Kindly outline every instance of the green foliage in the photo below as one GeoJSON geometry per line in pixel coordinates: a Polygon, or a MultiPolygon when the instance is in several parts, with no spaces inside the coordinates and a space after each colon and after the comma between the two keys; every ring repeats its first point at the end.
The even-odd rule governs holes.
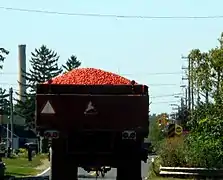
{"type": "Polygon", "coordinates": [[[222,168],[223,166],[223,132],[222,130],[223,120],[222,116],[218,110],[218,108],[211,105],[206,106],[202,105],[199,110],[196,114],[197,119],[194,123],[194,127],[188,136],[176,137],[168,139],[165,139],[162,143],[159,148],[158,154],[162,160],[162,166],[170,166],[177,167],[175,166],[188,167],[193,167],[216,168],[222,168]]]}
{"type": "MultiPolygon", "coordinates": [[[[0,115],[8,115],[9,113],[9,101],[8,99],[9,95],[6,91],[5,89],[1,88],[0,89],[0,115]]],[[[3,63],[6,57],[9,53],[10,52],[3,48],[0,48],[0,64],[2,61],[3,63]]],[[[3,67],[2,63],[0,66],[0,69],[4,68],[3,67]]]]}
{"type": "Polygon", "coordinates": [[[200,106],[194,111],[196,119],[194,118],[193,122],[194,122],[193,132],[188,138],[188,142],[190,149],[190,151],[188,151],[189,155],[188,156],[190,160],[190,163],[198,167],[211,167],[222,168],[223,166],[223,146],[222,142],[223,138],[223,133],[222,129],[223,125],[223,115],[221,111],[222,109],[222,105],[217,103],[213,104],[208,103],[210,104],[204,104],[200,106]]]}
{"type": "Polygon", "coordinates": [[[30,95],[28,93],[25,97],[24,103],[23,101],[16,100],[19,102],[15,105],[15,113],[20,116],[26,119],[26,126],[32,128],[30,129],[34,128],[34,123],[35,125],[34,121],[35,113],[35,98],[34,100],[35,96],[34,95],[30,95]]]}
{"type": "Polygon", "coordinates": [[[158,155],[158,157],[155,157],[152,162],[149,163],[149,172],[148,177],[149,179],[153,179],[155,177],[159,176],[161,161],[161,159],[158,155]]]}
{"type": "Polygon", "coordinates": [[[222,168],[223,166],[223,146],[222,142],[223,138],[218,138],[211,136],[207,133],[203,132],[204,133],[195,133],[192,135],[188,137],[188,143],[189,151],[187,151],[187,158],[188,158],[187,162],[188,166],[198,167],[215,168],[222,168]]]}
{"type": "Polygon", "coordinates": [[[214,104],[208,103],[200,103],[200,104],[196,106],[196,108],[193,112],[193,116],[187,124],[191,131],[199,131],[203,129],[203,124],[200,123],[200,121],[202,121],[208,117],[209,118],[211,118],[213,116],[218,116],[216,111],[218,109],[216,109],[214,104]]]}
{"type": "Polygon", "coordinates": [[[162,166],[173,167],[182,167],[186,165],[187,164],[186,160],[187,146],[185,142],[183,137],[173,137],[175,138],[166,139],[163,141],[159,150],[159,154],[162,162],[161,161],[162,166]]]}
{"type": "MultiPolygon", "coordinates": [[[[223,105],[223,33],[219,39],[219,46],[212,49],[207,52],[203,52],[198,49],[194,49],[189,53],[188,57],[192,63],[191,73],[189,77],[191,81],[195,93],[194,95],[198,100],[189,117],[187,113],[187,119],[190,118],[186,125],[189,127],[190,132],[189,136],[180,141],[175,139],[167,140],[163,142],[160,153],[160,157],[162,158],[162,162],[164,166],[178,166],[201,167],[223,167],[223,142],[222,144],[223,136],[223,115],[222,113],[223,105]]],[[[178,117],[180,119],[186,119],[182,116],[186,113],[179,112],[178,117]]]]}
{"type": "Polygon", "coordinates": [[[65,65],[62,65],[62,66],[64,70],[64,72],[68,72],[74,69],[79,67],[81,64],[81,63],[77,58],[76,56],[72,55],[67,61],[65,65]]]}
{"type": "Polygon", "coordinates": [[[190,114],[187,107],[186,106],[182,106],[177,113],[177,118],[175,119],[181,122],[181,126],[182,126],[187,129],[188,125],[187,127],[187,123],[189,120],[190,114]]]}
{"type": "Polygon", "coordinates": [[[6,164],[6,175],[14,176],[18,177],[19,176],[25,177],[23,176],[34,176],[39,173],[43,169],[39,170],[40,165],[41,166],[44,165],[43,163],[46,158],[47,158],[46,155],[45,155],[39,154],[41,155],[35,155],[37,156],[33,157],[32,161],[28,161],[27,155],[26,157],[22,155],[23,156],[19,156],[12,158],[2,158],[4,163],[6,164]]]}
{"type": "Polygon", "coordinates": [[[223,150],[222,138],[217,139],[213,137],[209,137],[205,134],[197,133],[193,133],[195,134],[192,134],[187,137],[176,137],[169,139],[167,139],[163,142],[159,151],[159,156],[161,160],[161,165],[163,166],[174,167],[193,167],[216,168],[222,168],[223,166],[223,150]]]}
{"type": "Polygon", "coordinates": [[[151,142],[154,149],[152,150],[157,151],[159,148],[161,143],[164,138],[164,136],[162,132],[162,130],[159,126],[159,124],[158,120],[160,116],[158,115],[152,115],[154,116],[150,117],[149,135],[149,137],[148,137],[150,141],[151,142]]]}
{"type": "MultiPolygon", "coordinates": [[[[210,51],[206,52],[202,52],[198,49],[194,49],[189,53],[188,57],[191,61],[193,66],[191,74],[191,77],[189,77],[193,82],[194,89],[198,92],[199,92],[199,96],[201,96],[205,97],[205,103],[209,102],[209,99],[213,99],[216,103],[221,103],[223,96],[223,43],[223,34],[221,34],[221,35],[218,41],[219,41],[219,46],[210,50],[210,51]]],[[[201,101],[202,97],[198,99],[201,101]]]]}
{"type": "Polygon", "coordinates": [[[25,78],[26,78],[28,86],[29,87],[31,92],[35,92],[35,86],[37,83],[41,83],[45,82],[54,77],[57,76],[62,73],[62,68],[59,67],[58,64],[59,57],[56,52],[48,48],[44,45],[42,45],[39,49],[35,49],[35,51],[31,53],[31,61],[30,59],[31,68],[29,72],[26,72],[25,78]]]}
{"type": "Polygon", "coordinates": [[[35,106],[35,102],[36,84],[38,83],[42,83],[62,73],[62,68],[58,67],[58,63],[59,57],[56,52],[48,48],[44,45],[43,45],[38,49],[34,49],[36,50],[30,54],[32,55],[30,60],[31,68],[28,72],[25,73],[25,77],[27,82],[26,88],[27,86],[27,93],[25,97],[25,101],[24,102],[18,101],[18,102],[15,109],[17,114],[26,119],[26,122],[29,127],[33,128],[35,123],[34,124],[35,106]]]}
{"type": "Polygon", "coordinates": [[[3,115],[3,114],[5,115],[9,115],[10,110],[9,105],[9,99],[8,101],[9,94],[5,92],[7,91],[4,89],[0,88],[0,114],[3,115]]]}
{"type": "Polygon", "coordinates": [[[27,90],[26,94],[24,98],[25,100],[24,102],[17,100],[18,102],[15,106],[16,115],[17,114],[26,119],[26,125],[31,128],[34,128],[35,122],[34,124],[35,108],[35,107],[36,84],[45,82],[52,78],[57,76],[61,74],[64,68],[66,70],[64,71],[69,71],[80,66],[81,62],[77,59],[77,57],[72,55],[68,60],[64,66],[60,67],[58,66],[59,57],[57,53],[46,46],[42,45],[39,49],[35,49],[31,54],[30,65],[31,63],[31,69],[27,72],[25,72],[26,86],[27,90]]]}
{"type": "MultiPolygon", "coordinates": [[[[10,52],[3,48],[0,48],[0,62],[4,62],[4,61],[6,57],[6,55],[10,54],[8,53],[10,52]]],[[[0,65],[0,69],[4,68],[3,67],[3,65],[0,65]]]]}

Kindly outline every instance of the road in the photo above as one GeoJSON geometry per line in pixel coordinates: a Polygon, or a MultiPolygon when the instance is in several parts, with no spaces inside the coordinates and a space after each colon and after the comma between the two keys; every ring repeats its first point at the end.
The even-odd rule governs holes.
{"type": "MultiPolygon", "coordinates": [[[[78,171],[79,180],[85,180],[95,178],[95,174],[94,172],[90,173],[88,173],[81,168],[79,168],[78,171]]],[[[105,178],[97,178],[98,180],[102,179],[111,180],[115,180],[116,178],[116,169],[114,168],[106,174],[105,178]]],[[[148,174],[148,163],[143,163],[142,161],[142,180],[145,180],[148,174]]],[[[44,176],[48,176],[50,174],[50,170],[48,171],[47,172],[42,175],[44,176]]],[[[148,162],[151,161],[151,160],[153,156],[151,156],[148,158],[148,162]]]]}

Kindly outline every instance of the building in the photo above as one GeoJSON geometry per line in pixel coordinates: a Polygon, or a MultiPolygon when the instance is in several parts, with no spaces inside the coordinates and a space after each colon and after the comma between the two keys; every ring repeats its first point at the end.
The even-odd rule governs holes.
{"type": "MultiPolygon", "coordinates": [[[[25,144],[30,142],[37,143],[38,141],[38,139],[35,133],[31,130],[26,129],[25,126],[21,125],[14,125],[13,130],[14,134],[13,135],[13,146],[12,144],[13,149],[25,148],[25,144]]],[[[8,129],[7,130],[7,125],[1,125],[1,133],[2,141],[5,141],[6,143],[7,138],[7,134],[8,132],[9,143],[10,141],[11,136],[10,125],[8,129]]]]}

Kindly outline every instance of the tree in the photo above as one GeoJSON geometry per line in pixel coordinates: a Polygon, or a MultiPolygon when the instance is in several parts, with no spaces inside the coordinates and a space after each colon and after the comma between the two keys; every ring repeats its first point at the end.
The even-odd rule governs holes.
{"type": "Polygon", "coordinates": [[[205,98],[206,103],[208,103],[210,97],[212,99],[214,98],[215,101],[222,101],[223,95],[223,32],[218,40],[220,45],[218,47],[214,48],[213,48],[207,52],[202,52],[198,49],[195,49],[190,52],[188,56],[191,60],[193,65],[192,72],[192,76],[190,77],[193,82],[194,88],[202,94],[205,98]]]}
{"type": "Polygon", "coordinates": [[[187,123],[189,120],[189,112],[187,107],[186,106],[182,106],[178,111],[177,113],[177,117],[176,120],[182,122],[180,123],[181,125],[182,126],[186,128],[187,128],[187,123]]]}
{"type": "MultiPolygon", "coordinates": [[[[0,62],[4,62],[5,58],[5,56],[9,54],[9,51],[5,50],[7,49],[1,48],[0,49],[0,62]]],[[[0,65],[0,69],[4,68],[3,67],[3,65],[0,65]]]]}
{"type": "Polygon", "coordinates": [[[159,123],[160,125],[160,119],[164,119],[168,116],[167,115],[166,113],[163,113],[159,114],[153,114],[150,118],[149,135],[148,140],[149,138],[149,140],[152,144],[153,150],[156,151],[159,149],[160,142],[164,139],[164,135],[162,131],[163,130],[160,126],[159,123]]]}
{"type": "Polygon", "coordinates": [[[73,55],[67,60],[67,61],[64,66],[63,64],[62,66],[65,72],[68,72],[72,70],[73,69],[78,68],[81,64],[81,63],[78,59],[77,61],[77,57],[73,55]]]}
{"type": "Polygon", "coordinates": [[[223,130],[222,132],[223,124],[223,117],[222,113],[223,103],[222,104],[223,96],[223,35],[222,33],[219,39],[219,46],[213,48],[206,52],[202,52],[198,49],[194,49],[189,53],[188,58],[190,58],[193,67],[190,79],[193,83],[194,89],[198,92],[197,95],[203,95],[203,101],[201,97],[200,100],[195,106],[195,108],[192,112],[192,116],[188,124],[190,128],[191,133],[187,139],[190,147],[189,156],[189,161],[191,161],[193,166],[206,167],[223,167],[222,161],[223,159],[222,142],[223,130]]]}
{"type": "Polygon", "coordinates": [[[35,106],[36,84],[45,82],[52,78],[61,74],[62,70],[62,68],[58,66],[58,63],[59,57],[56,52],[48,48],[44,45],[42,45],[39,49],[35,49],[35,51],[31,53],[31,61],[30,59],[31,68],[29,72],[25,72],[25,76],[27,83],[25,86],[27,87],[27,92],[25,96],[25,100],[24,102],[18,101],[17,108],[16,106],[17,112],[17,114],[26,119],[26,122],[28,126],[32,128],[34,126],[35,106]]]}
{"type": "Polygon", "coordinates": [[[35,51],[31,53],[32,56],[30,61],[31,67],[30,71],[25,73],[25,77],[27,81],[27,87],[29,87],[31,91],[31,92],[35,92],[35,87],[37,83],[42,83],[47,81],[52,78],[61,74],[62,70],[63,69],[59,67],[58,64],[59,57],[56,52],[48,48],[44,45],[42,45],[39,49],[35,49],[35,51]]]}
{"type": "Polygon", "coordinates": [[[9,100],[7,99],[9,96],[8,92],[7,94],[6,91],[7,90],[0,88],[0,115],[9,115],[10,109],[9,100]]]}
{"type": "MultiPolygon", "coordinates": [[[[0,89],[0,114],[3,115],[8,115],[9,113],[9,102],[7,98],[9,97],[9,94],[7,94],[5,89],[1,88],[0,89]]],[[[10,52],[3,48],[0,48],[0,62],[4,62],[4,61],[6,57],[9,53],[10,52]]],[[[3,65],[0,65],[0,69],[3,69],[3,65]]]]}

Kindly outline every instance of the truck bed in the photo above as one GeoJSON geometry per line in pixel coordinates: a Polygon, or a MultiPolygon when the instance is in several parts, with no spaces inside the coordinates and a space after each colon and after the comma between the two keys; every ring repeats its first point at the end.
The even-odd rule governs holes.
{"type": "Polygon", "coordinates": [[[94,86],[74,85],[54,85],[42,84],[37,86],[36,109],[36,127],[42,129],[52,129],[70,133],[76,131],[93,131],[97,130],[110,131],[122,131],[126,129],[132,129],[144,132],[148,132],[148,120],[149,104],[148,87],[140,85],[130,86],[132,85],[98,85],[94,86]],[[50,102],[55,112],[54,114],[42,114],[41,112],[48,101],[50,102]],[[86,114],[85,111],[90,102],[94,109],[93,111],[86,114]]]}

